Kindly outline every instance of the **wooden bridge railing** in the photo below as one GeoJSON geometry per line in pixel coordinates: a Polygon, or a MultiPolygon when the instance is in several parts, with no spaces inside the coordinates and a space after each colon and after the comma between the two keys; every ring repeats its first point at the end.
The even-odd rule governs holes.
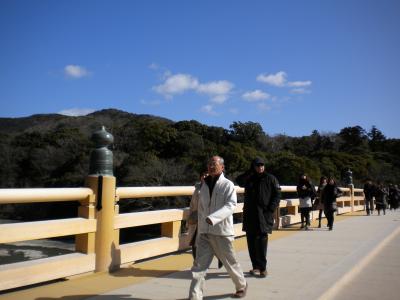
{"type": "MultiPolygon", "coordinates": [[[[29,203],[67,201],[79,201],[78,215],[74,218],[42,221],[0,224],[0,244],[73,235],[75,236],[75,253],[3,265],[0,265],[0,290],[5,290],[89,272],[114,270],[124,264],[164,254],[187,249],[188,245],[187,236],[181,231],[182,221],[188,218],[188,208],[126,213],[119,213],[119,203],[127,199],[161,197],[190,196],[194,190],[193,186],[173,187],[116,187],[114,176],[89,176],[86,188],[19,189],[0,189],[0,205],[12,203],[29,203]],[[120,229],[148,225],[161,223],[161,236],[152,239],[124,244],[119,244],[120,229]]],[[[282,199],[276,214],[276,228],[300,222],[298,211],[299,199],[282,199]]],[[[338,213],[364,209],[364,197],[361,189],[350,188],[341,188],[347,193],[338,200],[338,213]]],[[[282,186],[283,194],[296,191],[294,186],[282,186]]],[[[241,222],[235,225],[236,237],[245,234],[241,230],[241,222]]],[[[241,214],[243,204],[239,203],[234,214],[241,214]]],[[[238,194],[243,193],[243,188],[236,187],[238,194]]]]}

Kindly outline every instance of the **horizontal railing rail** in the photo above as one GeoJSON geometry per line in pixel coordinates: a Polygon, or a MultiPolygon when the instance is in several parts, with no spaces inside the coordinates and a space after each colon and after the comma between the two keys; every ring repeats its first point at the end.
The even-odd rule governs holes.
{"type": "Polygon", "coordinates": [[[45,221],[25,222],[5,224],[0,225],[0,243],[11,243],[23,241],[42,239],[46,239],[56,237],[75,235],[92,232],[96,232],[96,222],[94,219],[90,220],[83,218],[71,218],[69,219],[62,219],[45,221]]]}
{"type": "Polygon", "coordinates": [[[91,196],[93,196],[93,190],[89,188],[25,188],[23,189],[0,189],[0,204],[23,203],[48,202],[75,201],[87,200],[91,196]]]}

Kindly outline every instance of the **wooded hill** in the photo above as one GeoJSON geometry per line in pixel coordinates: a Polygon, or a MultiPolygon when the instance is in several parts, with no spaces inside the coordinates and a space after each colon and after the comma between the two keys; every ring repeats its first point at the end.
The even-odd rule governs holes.
{"type": "Polygon", "coordinates": [[[321,175],[332,175],[340,180],[343,171],[348,167],[352,170],[355,185],[360,187],[367,177],[385,182],[400,183],[400,139],[387,139],[381,131],[373,126],[368,132],[359,126],[343,128],[339,133],[319,133],[316,129],[309,136],[291,137],[284,135],[271,136],[264,132],[260,124],[252,122],[233,122],[228,129],[204,125],[194,120],[175,122],[163,118],[147,115],[137,115],[113,109],[107,109],[84,116],[72,117],[55,114],[47,115],[35,115],[23,118],[0,118],[0,164],[3,169],[0,173],[0,188],[48,187],[73,187],[82,186],[89,169],[89,157],[93,146],[89,137],[103,125],[114,135],[115,142],[113,146],[114,160],[114,170],[118,186],[140,186],[191,185],[195,183],[209,156],[218,154],[225,158],[227,177],[234,178],[249,167],[251,159],[257,156],[265,158],[267,162],[266,169],[277,177],[282,185],[295,185],[301,172],[306,172],[316,184],[321,175]]]}
{"type": "MultiPolygon", "coordinates": [[[[35,115],[24,118],[0,118],[0,188],[57,187],[82,187],[89,170],[89,156],[94,146],[90,139],[92,133],[98,130],[104,125],[109,132],[113,134],[115,142],[113,146],[114,162],[114,173],[117,179],[117,186],[148,186],[193,185],[198,179],[199,173],[205,169],[206,162],[209,157],[216,154],[221,155],[225,160],[227,177],[233,179],[240,173],[248,169],[252,158],[259,156],[267,161],[266,169],[277,177],[281,185],[295,185],[301,173],[306,172],[316,185],[321,175],[334,175],[339,181],[344,170],[348,168],[352,169],[355,186],[361,187],[364,180],[368,177],[386,182],[400,183],[400,139],[386,139],[381,131],[374,127],[367,131],[359,126],[343,128],[339,133],[322,134],[315,130],[309,136],[291,137],[284,135],[270,136],[264,132],[260,124],[252,122],[235,122],[227,129],[205,125],[193,120],[176,122],[155,116],[133,114],[113,109],[108,109],[79,117],[70,117],[56,114],[46,115],[35,115]]],[[[0,206],[0,218],[27,220],[49,219],[76,216],[78,203],[64,202],[55,203],[8,205],[0,206]]],[[[189,197],[142,199],[120,201],[120,212],[184,207],[188,205],[189,197]]]]}

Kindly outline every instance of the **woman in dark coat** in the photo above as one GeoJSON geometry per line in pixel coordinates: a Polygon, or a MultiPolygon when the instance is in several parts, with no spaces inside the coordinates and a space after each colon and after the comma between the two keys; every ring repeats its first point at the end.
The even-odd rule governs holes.
{"type": "Polygon", "coordinates": [[[323,190],[327,184],[327,177],[323,176],[320,178],[320,182],[318,188],[317,195],[316,199],[314,203],[314,209],[319,211],[319,219],[318,217],[319,223],[318,228],[321,228],[322,213],[324,209],[324,205],[322,201],[322,194],[323,190]]]}
{"type": "Polygon", "coordinates": [[[312,202],[316,196],[315,186],[311,183],[306,174],[300,176],[298,185],[297,186],[297,193],[300,201],[299,208],[301,215],[301,228],[305,227],[306,231],[310,225],[310,213],[312,209],[312,202]]]}
{"type": "Polygon", "coordinates": [[[388,190],[385,188],[381,182],[378,182],[378,184],[375,193],[375,200],[376,208],[378,212],[378,215],[380,215],[382,209],[384,216],[386,213],[387,203],[387,199],[389,194],[388,190]]]}
{"type": "Polygon", "coordinates": [[[389,194],[390,210],[396,210],[399,206],[400,195],[400,191],[397,185],[391,185],[389,188],[389,194]]]}
{"type": "Polygon", "coordinates": [[[327,219],[328,223],[329,230],[333,229],[334,218],[334,214],[337,210],[337,206],[336,199],[342,195],[342,191],[338,188],[335,180],[332,176],[328,178],[328,182],[327,184],[323,190],[322,195],[322,200],[324,204],[324,213],[327,219]]]}
{"type": "Polygon", "coordinates": [[[240,186],[245,188],[245,192],[243,212],[243,230],[246,234],[248,249],[253,269],[249,272],[253,275],[264,277],[267,275],[266,267],[267,263],[267,258],[266,260],[268,241],[268,234],[272,232],[274,220],[274,211],[279,207],[280,197],[280,188],[278,180],[272,175],[265,172],[264,160],[257,158],[252,161],[250,170],[237,177],[236,181],[240,186]]]}

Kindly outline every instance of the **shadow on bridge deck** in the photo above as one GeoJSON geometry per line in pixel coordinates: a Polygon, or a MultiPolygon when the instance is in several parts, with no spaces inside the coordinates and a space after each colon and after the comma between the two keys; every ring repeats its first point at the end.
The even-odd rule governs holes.
{"type": "MultiPolygon", "coordinates": [[[[384,216],[364,216],[363,212],[336,216],[334,231],[328,231],[323,224],[323,228],[313,228],[309,231],[299,231],[297,226],[275,231],[270,237],[268,260],[268,268],[270,275],[264,279],[252,278],[247,272],[250,268],[245,238],[236,239],[235,244],[239,259],[249,283],[247,299],[376,299],[398,299],[396,295],[400,276],[400,212],[389,212],[384,216]]],[[[22,299],[51,300],[75,300],[79,299],[108,300],[131,299],[135,300],[156,299],[187,299],[191,275],[189,270],[192,262],[191,254],[187,252],[167,256],[131,265],[111,274],[99,273],[77,277],[71,279],[0,294],[0,300],[22,299]]],[[[214,261],[208,275],[205,290],[205,299],[228,299],[234,291],[234,286],[223,268],[218,270],[214,261]]]]}

